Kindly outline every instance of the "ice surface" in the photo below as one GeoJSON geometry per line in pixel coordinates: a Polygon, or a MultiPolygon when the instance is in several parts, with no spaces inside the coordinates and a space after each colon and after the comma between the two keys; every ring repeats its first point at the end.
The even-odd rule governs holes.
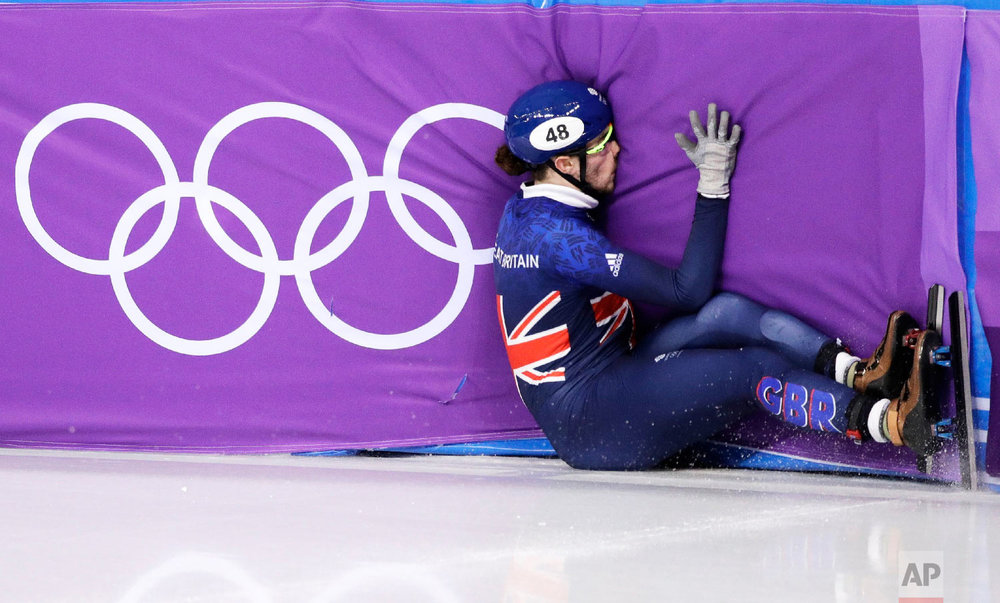
{"type": "Polygon", "coordinates": [[[577,472],[555,459],[478,457],[365,457],[211,456],[0,450],[3,536],[0,555],[0,601],[144,602],[519,601],[851,601],[899,601],[899,552],[943,552],[945,601],[998,601],[1000,590],[990,578],[991,555],[1000,551],[1000,497],[991,493],[968,493],[942,485],[869,478],[737,470],[695,470],[612,473],[577,472]]]}

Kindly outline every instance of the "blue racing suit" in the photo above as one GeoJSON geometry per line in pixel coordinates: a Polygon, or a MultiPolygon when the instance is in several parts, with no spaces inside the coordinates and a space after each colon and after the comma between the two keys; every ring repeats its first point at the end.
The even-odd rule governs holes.
{"type": "Polygon", "coordinates": [[[596,469],[641,469],[655,466],[676,452],[723,429],[756,406],[803,427],[843,433],[846,429],[846,409],[855,392],[816,371],[821,349],[834,341],[794,317],[731,293],[712,294],[723,255],[729,201],[698,197],[689,238],[679,267],[669,268],[614,244],[596,228],[589,212],[598,202],[568,186],[526,185],[505,204],[493,256],[499,321],[519,394],[561,458],[574,467],[596,469]],[[654,329],[638,343],[633,300],[662,305],[684,314],[654,329]]]}

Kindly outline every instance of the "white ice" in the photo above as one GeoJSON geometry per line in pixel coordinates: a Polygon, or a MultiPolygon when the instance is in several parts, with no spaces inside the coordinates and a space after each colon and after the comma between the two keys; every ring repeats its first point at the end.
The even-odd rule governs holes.
{"type": "Polygon", "coordinates": [[[574,471],[558,460],[479,457],[353,457],[213,456],[1,450],[0,602],[144,602],[523,601],[898,602],[901,553],[943,553],[944,602],[1000,600],[1000,586],[991,577],[992,561],[1000,558],[1000,495],[971,493],[940,485],[868,478],[736,470],[693,470],[609,473],[574,471]]]}

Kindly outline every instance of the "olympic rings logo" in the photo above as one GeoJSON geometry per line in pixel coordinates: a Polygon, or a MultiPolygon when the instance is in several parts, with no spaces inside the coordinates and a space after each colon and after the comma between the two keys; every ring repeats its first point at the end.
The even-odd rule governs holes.
{"type": "Polygon", "coordinates": [[[429,189],[399,176],[401,157],[408,143],[423,126],[448,118],[472,119],[503,130],[503,114],[480,106],[460,103],[439,104],[422,110],[405,120],[388,143],[381,176],[369,176],[358,148],[342,129],[323,115],[298,105],[279,102],[264,102],[243,107],[227,115],[210,129],[196,154],[192,182],[182,182],[165,146],[147,125],[124,110],[105,104],[87,103],[73,104],[51,112],[26,134],[15,163],[15,192],[20,215],[30,234],[50,256],[68,267],[84,273],[109,277],[115,294],[125,314],[142,333],[162,347],[183,354],[201,356],[220,354],[244,344],[262,328],[276,304],[281,276],[293,276],[306,307],[319,322],[337,336],[358,346],[383,350],[402,349],[428,341],[449,326],[462,311],[471,291],[475,266],[492,263],[492,248],[475,249],[464,222],[447,202],[429,189]],[[29,182],[30,165],[41,142],[58,127],[80,118],[109,121],[130,131],[151,151],[163,175],[164,183],[139,196],[123,213],[113,231],[107,260],[82,257],[61,246],[45,231],[34,209],[29,182]],[[310,273],[336,260],[358,236],[368,213],[371,192],[384,192],[393,217],[416,244],[433,255],[458,265],[457,285],[447,303],[430,321],[409,331],[392,334],[371,333],[352,326],[335,316],[321,301],[310,273]],[[292,259],[280,259],[271,234],[251,209],[232,195],[208,183],[210,164],[220,143],[238,127],[263,118],[282,118],[301,122],[321,132],[346,158],[352,180],[328,192],[309,210],[296,235],[292,259]],[[164,331],[144,315],[129,290],[125,274],[148,263],[164,248],[176,227],[181,198],[193,198],[199,219],[215,243],[234,261],[265,276],[259,302],[245,322],[224,336],[200,340],[182,338],[164,331]],[[416,199],[438,215],[450,232],[455,245],[434,238],[417,223],[405,205],[403,195],[416,199]],[[354,200],[343,230],[323,248],[310,254],[315,234],[325,217],[348,198],[354,200]],[[259,255],[240,246],[223,229],[214,212],[213,203],[230,211],[250,232],[260,251],[259,255]],[[126,244],[133,228],[146,213],[163,203],[163,218],[148,241],[126,254],[126,244]]]}

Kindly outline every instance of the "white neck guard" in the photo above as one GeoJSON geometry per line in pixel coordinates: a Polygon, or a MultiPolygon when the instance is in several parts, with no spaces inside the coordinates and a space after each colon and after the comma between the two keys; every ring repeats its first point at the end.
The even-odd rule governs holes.
{"type": "Polygon", "coordinates": [[[574,188],[556,184],[533,184],[523,183],[521,187],[523,198],[545,197],[572,207],[587,209],[593,209],[597,207],[598,201],[594,198],[574,188]]]}

